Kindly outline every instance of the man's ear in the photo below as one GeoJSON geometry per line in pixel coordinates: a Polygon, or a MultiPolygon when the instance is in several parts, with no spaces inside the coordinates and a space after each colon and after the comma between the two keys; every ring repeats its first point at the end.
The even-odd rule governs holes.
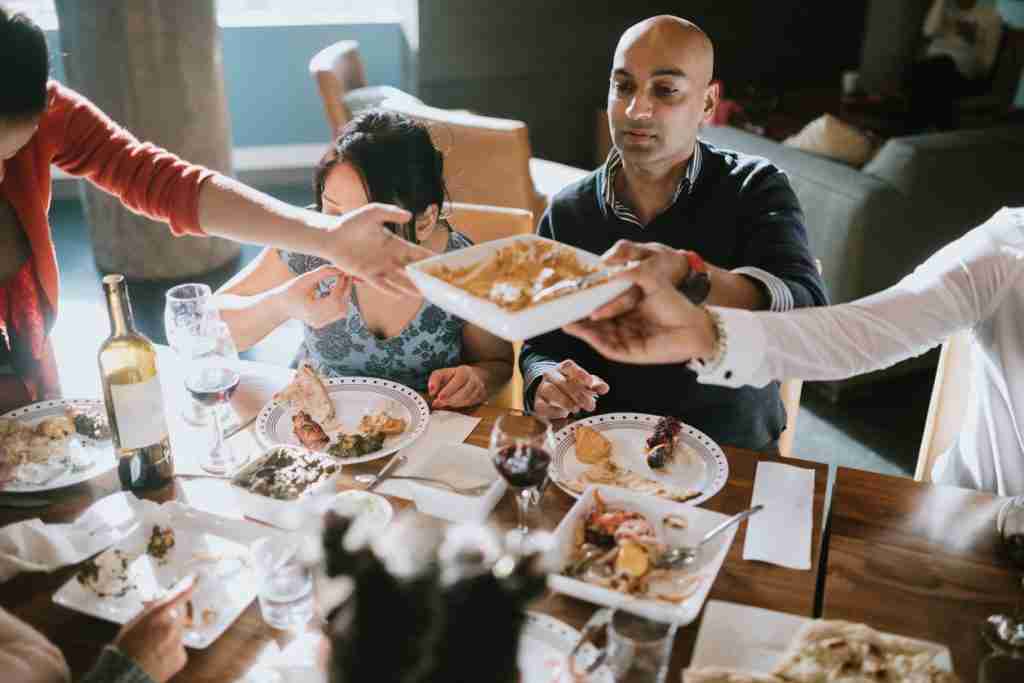
{"type": "Polygon", "coordinates": [[[703,124],[709,124],[714,115],[720,100],[721,90],[721,83],[716,80],[710,83],[705,90],[704,97],[704,107],[702,121],[703,124]]]}

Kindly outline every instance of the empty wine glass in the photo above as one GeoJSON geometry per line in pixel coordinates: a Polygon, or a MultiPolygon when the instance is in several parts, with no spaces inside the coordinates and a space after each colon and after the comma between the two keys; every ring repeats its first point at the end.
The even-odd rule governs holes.
{"type": "Polygon", "coordinates": [[[200,465],[205,470],[213,474],[223,475],[233,473],[241,463],[223,437],[220,412],[217,407],[228,402],[238,386],[240,376],[238,368],[238,353],[226,324],[219,320],[210,320],[202,328],[196,346],[202,353],[193,354],[186,363],[185,386],[192,398],[201,405],[211,408],[213,431],[213,446],[200,465]]]}
{"type": "MultiPolygon", "coordinates": [[[[168,343],[184,366],[201,349],[197,348],[203,338],[203,331],[209,320],[220,318],[209,306],[212,293],[210,286],[200,283],[188,283],[173,287],[166,292],[165,299],[164,324],[168,343]]],[[[206,423],[206,412],[201,405],[194,401],[186,399],[181,410],[182,417],[190,424],[199,425],[206,423]]]]}
{"type": "MultiPolygon", "coordinates": [[[[1024,657],[1024,576],[1021,578],[1021,591],[1018,596],[1014,615],[994,614],[988,617],[981,630],[989,644],[1000,653],[1017,657],[1024,657]]],[[[1006,555],[1013,564],[1024,571],[1024,496],[1017,496],[1005,502],[997,516],[997,529],[1006,555]]]]}
{"type": "Polygon", "coordinates": [[[539,504],[540,493],[548,478],[548,468],[554,448],[554,434],[550,423],[536,416],[522,415],[504,415],[497,419],[491,434],[490,447],[492,461],[498,472],[514,490],[517,503],[518,517],[517,529],[523,538],[529,532],[528,517],[532,506],[535,502],[539,504]]]}

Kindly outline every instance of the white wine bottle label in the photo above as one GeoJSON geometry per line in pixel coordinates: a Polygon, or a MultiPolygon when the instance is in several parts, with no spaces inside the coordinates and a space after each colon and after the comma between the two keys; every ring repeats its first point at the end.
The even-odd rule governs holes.
{"type": "Polygon", "coordinates": [[[150,446],[167,437],[167,429],[163,406],[163,397],[158,375],[139,383],[119,385],[111,384],[110,389],[121,449],[132,449],[150,446]]]}

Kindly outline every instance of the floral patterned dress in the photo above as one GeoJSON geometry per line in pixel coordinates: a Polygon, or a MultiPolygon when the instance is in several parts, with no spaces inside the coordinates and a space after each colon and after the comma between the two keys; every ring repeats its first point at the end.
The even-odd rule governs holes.
{"type": "MultiPolygon", "coordinates": [[[[398,382],[418,391],[425,392],[430,374],[435,370],[460,365],[463,349],[462,334],[465,321],[425,301],[411,322],[398,334],[389,338],[380,338],[368,329],[363,318],[355,288],[349,298],[347,316],[319,330],[305,325],[303,341],[295,363],[308,361],[324,376],[361,376],[376,377],[398,382]]],[[[281,250],[280,256],[296,276],[326,264],[324,259],[281,250]]],[[[473,245],[471,241],[460,233],[451,230],[445,252],[473,245]]]]}

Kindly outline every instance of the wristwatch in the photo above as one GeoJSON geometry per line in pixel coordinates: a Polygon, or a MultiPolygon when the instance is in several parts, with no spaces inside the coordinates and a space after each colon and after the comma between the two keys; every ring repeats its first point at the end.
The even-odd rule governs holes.
{"type": "Polygon", "coordinates": [[[695,251],[685,251],[689,266],[688,273],[676,288],[696,305],[702,304],[710,294],[711,282],[707,266],[703,260],[695,251]]]}

